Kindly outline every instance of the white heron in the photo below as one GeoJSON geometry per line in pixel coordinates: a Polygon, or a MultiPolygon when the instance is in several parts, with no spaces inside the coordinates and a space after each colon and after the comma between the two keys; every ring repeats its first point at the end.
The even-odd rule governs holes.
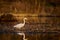
{"type": "Polygon", "coordinates": [[[21,29],[23,26],[24,28],[25,23],[25,19],[26,20],[28,19],[26,18],[23,19],[24,22],[22,23],[21,23],[14,25],[14,28],[21,29]]]}
{"type": "MultiPolygon", "coordinates": [[[[24,28],[25,23],[25,19],[26,20],[28,19],[26,18],[23,19],[24,22],[22,23],[20,23],[16,25],[14,25],[14,28],[21,29],[23,26],[24,28]]],[[[22,33],[20,32],[16,34],[21,35],[23,35],[23,40],[26,40],[28,39],[25,39],[25,35],[22,31],[22,33]]]]}

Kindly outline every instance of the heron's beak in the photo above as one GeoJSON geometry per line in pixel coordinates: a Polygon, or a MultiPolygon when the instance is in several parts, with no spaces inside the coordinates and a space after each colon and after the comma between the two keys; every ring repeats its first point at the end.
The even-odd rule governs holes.
{"type": "Polygon", "coordinates": [[[28,20],[27,18],[26,20],[28,20]]]}

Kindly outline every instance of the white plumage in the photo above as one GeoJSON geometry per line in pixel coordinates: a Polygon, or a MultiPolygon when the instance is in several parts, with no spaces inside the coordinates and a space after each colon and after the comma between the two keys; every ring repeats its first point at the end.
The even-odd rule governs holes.
{"type": "Polygon", "coordinates": [[[22,28],[25,24],[19,23],[21,24],[14,25],[14,27],[18,29],[22,28]]]}
{"type": "Polygon", "coordinates": [[[24,23],[20,23],[16,25],[13,26],[18,29],[19,29],[23,27],[24,27],[25,23],[25,21],[27,18],[22,19],[24,20],[24,23]]]}

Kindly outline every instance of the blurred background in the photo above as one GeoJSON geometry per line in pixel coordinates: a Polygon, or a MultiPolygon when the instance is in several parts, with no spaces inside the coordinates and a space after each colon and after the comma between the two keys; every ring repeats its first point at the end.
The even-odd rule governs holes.
{"type": "Polygon", "coordinates": [[[22,38],[24,37],[19,35],[18,35],[15,33],[14,32],[20,31],[25,33],[26,34],[26,38],[29,40],[60,40],[60,10],[59,12],[60,8],[60,0],[0,0],[0,40],[24,40],[22,38]],[[19,23],[23,23],[23,18],[25,18],[25,17],[29,20],[26,20],[26,23],[24,27],[20,29],[14,29],[14,27],[13,26],[19,23]]]}

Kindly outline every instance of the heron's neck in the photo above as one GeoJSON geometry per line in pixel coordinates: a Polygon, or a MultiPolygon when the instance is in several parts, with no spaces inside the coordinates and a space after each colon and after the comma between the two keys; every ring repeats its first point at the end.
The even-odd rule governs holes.
{"type": "Polygon", "coordinates": [[[24,20],[24,25],[25,23],[25,18],[24,20]]]}

